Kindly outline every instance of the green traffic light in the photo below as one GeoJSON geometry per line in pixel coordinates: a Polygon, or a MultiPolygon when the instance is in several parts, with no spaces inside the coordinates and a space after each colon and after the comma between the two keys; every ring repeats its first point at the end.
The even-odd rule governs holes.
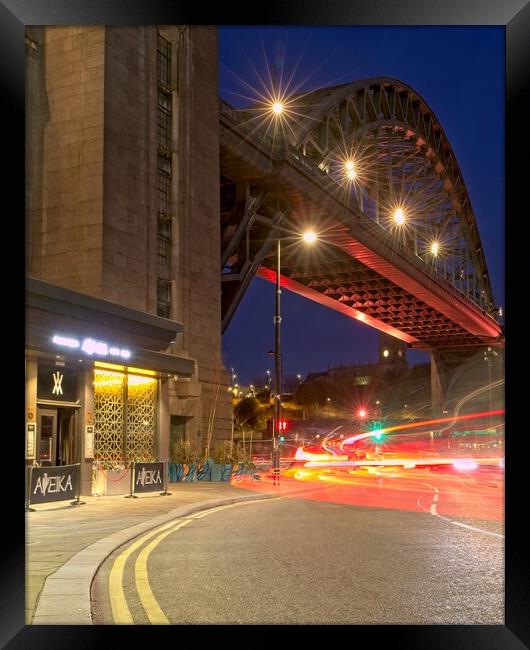
{"type": "Polygon", "coordinates": [[[379,440],[383,437],[384,433],[382,430],[376,430],[371,433],[372,437],[373,437],[378,440],[379,440]]]}
{"type": "Polygon", "coordinates": [[[284,442],[285,440],[284,436],[280,436],[279,439],[280,442],[284,442]]]}

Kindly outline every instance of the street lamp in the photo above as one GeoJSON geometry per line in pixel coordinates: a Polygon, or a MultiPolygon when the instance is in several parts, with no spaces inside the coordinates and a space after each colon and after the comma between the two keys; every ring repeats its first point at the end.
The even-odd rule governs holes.
{"type": "MultiPolygon", "coordinates": [[[[273,478],[274,484],[279,484],[279,472],[280,462],[279,445],[281,413],[282,376],[281,349],[281,286],[280,282],[281,262],[281,234],[278,230],[277,245],[276,275],[275,312],[274,320],[275,332],[275,347],[274,351],[275,363],[275,386],[274,409],[273,443],[272,448],[272,456],[273,478]]],[[[303,240],[308,243],[313,243],[317,238],[315,231],[306,231],[302,236],[303,240]]]]}

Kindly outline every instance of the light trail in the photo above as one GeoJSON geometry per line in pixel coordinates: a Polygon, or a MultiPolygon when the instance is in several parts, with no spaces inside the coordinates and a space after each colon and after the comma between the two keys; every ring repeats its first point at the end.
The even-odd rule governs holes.
{"type": "MultiPolygon", "coordinates": [[[[327,461],[309,461],[305,463],[304,467],[312,468],[321,467],[342,467],[383,466],[401,466],[407,468],[431,465],[454,465],[458,470],[457,463],[471,459],[455,458],[447,458],[433,457],[431,458],[422,458],[414,459],[410,458],[398,459],[374,460],[340,461],[331,459],[327,461]]],[[[494,465],[500,466],[501,457],[492,457],[490,458],[472,458],[473,462],[477,464],[494,465]]],[[[463,469],[470,469],[467,466],[463,469]]]]}
{"type": "MultiPolygon", "coordinates": [[[[378,433],[384,434],[396,431],[409,430],[407,429],[425,427],[450,422],[455,423],[453,422],[468,420],[497,415],[502,415],[505,413],[505,409],[498,409],[459,416],[452,416],[444,418],[438,418],[388,427],[379,429],[378,433]]],[[[352,436],[343,440],[341,447],[345,444],[350,443],[358,439],[356,436],[352,436]]],[[[373,435],[375,432],[367,432],[366,437],[373,435]]]]}

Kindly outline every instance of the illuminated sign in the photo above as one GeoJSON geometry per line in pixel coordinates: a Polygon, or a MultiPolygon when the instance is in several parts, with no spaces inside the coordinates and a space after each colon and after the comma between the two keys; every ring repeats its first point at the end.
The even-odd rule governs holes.
{"type": "Polygon", "coordinates": [[[81,342],[77,339],[60,335],[56,335],[51,339],[56,345],[66,347],[73,349],[79,349],[89,355],[94,355],[102,357],[110,356],[125,359],[129,359],[131,356],[131,352],[127,349],[120,348],[116,346],[109,346],[107,343],[90,338],[86,338],[81,342]]]}
{"type": "Polygon", "coordinates": [[[62,375],[58,370],[57,372],[53,374],[54,386],[52,393],[53,394],[59,395],[63,395],[62,382],[64,375],[62,375]]]}
{"type": "Polygon", "coordinates": [[[51,365],[44,362],[39,362],[37,378],[37,398],[43,400],[52,400],[55,402],[75,402],[79,399],[78,388],[78,374],[77,369],[62,367],[59,370],[55,365],[51,365]]]}

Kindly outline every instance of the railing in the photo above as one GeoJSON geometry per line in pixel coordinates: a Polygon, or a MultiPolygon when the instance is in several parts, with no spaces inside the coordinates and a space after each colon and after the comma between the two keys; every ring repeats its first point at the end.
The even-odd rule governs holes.
{"type": "MultiPolygon", "coordinates": [[[[259,140],[251,133],[247,126],[241,123],[241,113],[220,99],[220,113],[227,118],[243,133],[245,138],[262,150],[265,146],[270,150],[265,153],[272,159],[279,161],[284,160],[301,170],[319,184],[322,190],[328,193],[330,182],[340,185],[335,179],[322,169],[311,159],[305,156],[295,147],[282,139],[273,140],[268,134],[260,134],[259,140]]],[[[430,278],[441,284],[454,290],[457,294],[466,298],[482,311],[487,316],[486,300],[477,300],[470,289],[466,292],[461,290],[447,278],[447,274],[443,270],[440,275],[432,273],[427,267],[428,262],[415,252],[400,244],[396,247],[397,242],[385,227],[358,209],[353,212],[351,206],[339,197],[335,196],[335,200],[341,203],[350,214],[353,223],[355,214],[355,228],[360,227],[377,239],[382,240],[387,246],[391,246],[394,251],[398,250],[401,256],[421,272],[427,272],[430,278]]]]}

